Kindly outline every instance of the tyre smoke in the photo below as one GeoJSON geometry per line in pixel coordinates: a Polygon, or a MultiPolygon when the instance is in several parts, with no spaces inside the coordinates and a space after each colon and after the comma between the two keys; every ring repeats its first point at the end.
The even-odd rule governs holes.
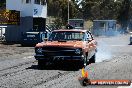
{"type": "Polygon", "coordinates": [[[104,40],[99,40],[98,43],[98,47],[97,45],[98,50],[96,56],[96,62],[101,62],[105,60],[111,59],[112,55],[111,49],[108,45],[107,42],[103,41],[104,40]]]}

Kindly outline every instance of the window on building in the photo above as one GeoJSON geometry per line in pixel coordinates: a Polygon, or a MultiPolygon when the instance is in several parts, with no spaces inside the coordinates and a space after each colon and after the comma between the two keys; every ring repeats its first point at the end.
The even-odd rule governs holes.
{"type": "Polygon", "coordinates": [[[27,3],[25,4],[31,3],[31,0],[21,0],[23,4],[27,3]]]}
{"type": "Polygon", "coordinates": [[[103,22],[100,23],[100,28],[105,28],[105,23],[103,22]]]}
{"type": "Polygon", "coordinates": [[[26,0],[26,3],[31,3],[31,0],[26,0]]]}
{"type": "Polygon", "coordinates": [[[35,4],[40,4],[41,0],[35,0],[35,4]]]}
{"type": "Polygon", "coordinates": [[[23,4],[24,2],[24,0],[20,0],[22,1],[23,4]]]}
{"type": "Polygon", "coordinates": [[[46,5],[46,0],[41,0],[41,5],[46,5]]]}

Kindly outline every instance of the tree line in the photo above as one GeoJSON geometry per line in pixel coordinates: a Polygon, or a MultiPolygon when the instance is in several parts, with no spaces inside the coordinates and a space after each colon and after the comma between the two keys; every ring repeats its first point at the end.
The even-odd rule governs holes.
{"type": "Polygon", "coordinates": [[[0,0],[0,8],[1,8],[6,6],[6,0],[0,0]]]}
{"type": "MultiPolygon", "coordinates": [[[[131,23],[132,26],[132,0],[83,0],[79,3],[80,0],[53,0],[47,0],[48,6],[48,16],[52,16],[57,19],[56,20],[55,22],[59,24],[59,25],[63,25],[67,23],[68,19],[68,1],[69,1],[69,11],[70,19],[77,18],[81,18],[87,20],[109,20],[113,19],[118,21],[122,26],[122,27],[126,29],[127,26],[131,23]]],[[[0,7],[1,7],[5,6],[6,2],[6,0],[0,0],[0,7]]]]}
{"type": "Polygon", "coordinates": [[[82,6],[82,10],[81,10],[83,14],[83,18],[85,19],[94,20],[94,19],[99,20],[108,20],[113,19],[117,20],[118,23],[120,23],[123,29],[126,29],[130,22],[130,19],[132,19],[132,0],[83,0],[82,4],[81,2],[82,6]]]}
{"type": "MultiPolygon", "coordinates": [[[[47,0],[48,6],[48,16],[52,16],[56,18],[57,22],[59,22],[60,25],[61,23],[64,24],[66,24],[68,19],[68,0],[47,0]]],[[[69,17],[72,18],[78,18],[81,12],[80,13],[79,8],[77,4],[78,1],[72,0],[69,2],[69,17]]]]}
{"type": "MultiPolygon", "coordinates": [[[[81,3],[78,4],[79,0],[71,0],[70,3],[70,18],[81,18],[87,20],[109,20],[113,19],[118,21],[117,22],[121,24],[124,29],[126,29],[126,28],[130,22],[132,18],[132,0],[82,0],[81,3]]],[[[65,24],[67,22],[68,18],[67,14],[68,12],[68,0],[47,0],[48,2],[48,16],[52,16],[56,17],[59,22],[65,24]]]]}

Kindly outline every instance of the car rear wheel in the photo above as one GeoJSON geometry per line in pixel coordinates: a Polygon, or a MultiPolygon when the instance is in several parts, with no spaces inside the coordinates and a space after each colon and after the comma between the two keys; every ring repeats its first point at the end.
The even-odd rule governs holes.
{"type": "Polygon", "coordinates": [[[43,69],[46,65],[46,62],[43,60],[38,60],[38,67],[39,69],[43,69]]]}

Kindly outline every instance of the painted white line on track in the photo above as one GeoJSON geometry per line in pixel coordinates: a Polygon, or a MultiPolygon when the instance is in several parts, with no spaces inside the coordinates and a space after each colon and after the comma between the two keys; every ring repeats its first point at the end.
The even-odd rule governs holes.
{"type": "Polygon", "coordinates": [[[109,45],[112,46],[129,46],[127,45],[109,45]]]}
{"type": "Polygon", "coordinates": [[[34,56],[28,56],[26,57],[21,58],[23,59],[27,59],[34,58],[34,56]]]}

